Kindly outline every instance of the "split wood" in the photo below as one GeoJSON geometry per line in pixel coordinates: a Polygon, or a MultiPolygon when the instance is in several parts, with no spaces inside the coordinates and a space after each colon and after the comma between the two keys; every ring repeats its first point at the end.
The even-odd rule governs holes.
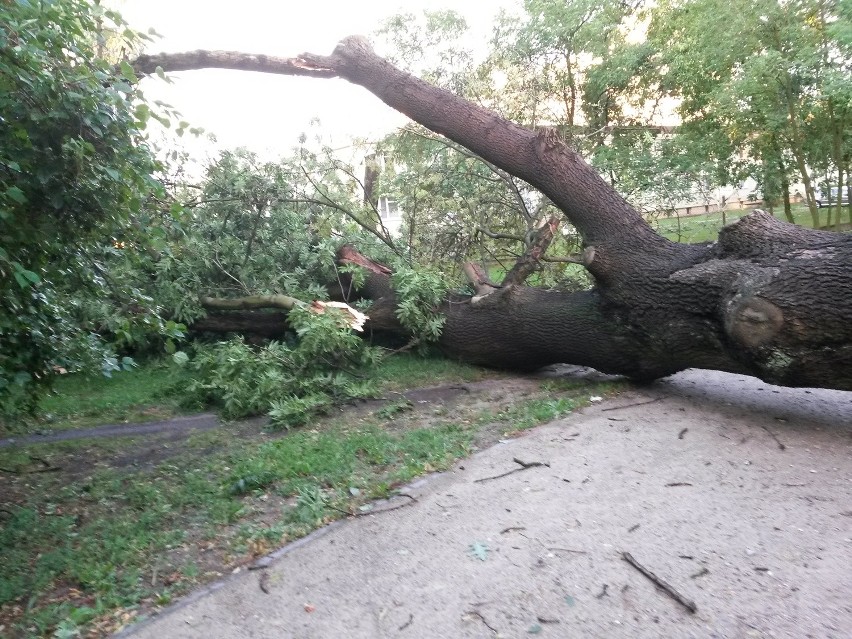
{"type": "Polygon", "coordinates": [[[695,614],[697,611],[697,605],[692,601],[687,599],[674,588],[643,566],[628,552],[621,552],[622,558],[635,568],[672,598],[686,608],[690,613],[695,614]]]}
{"type": "Polygon", "coordinates": [[[531,468],[538,467],[550,467],[549,462],[537,462],[539,461],[527,462],[523,461],[518,458],[513,458],[513,461],[520,466],[495,476],[481,478],[474,480],[474,483],[478,483],[498,479],[509,475],[518,472],[531,468]]]}

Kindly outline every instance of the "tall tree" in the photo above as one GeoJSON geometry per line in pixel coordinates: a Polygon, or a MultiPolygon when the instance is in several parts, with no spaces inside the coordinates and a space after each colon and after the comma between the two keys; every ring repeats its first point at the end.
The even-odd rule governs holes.
{"type": "MultiPolygon", "coordinates": [[[[682,133],[697,141],[713,131],[722,132],[734,149],[755,159],[755,177],[778,175],[767,185],[771,195],[774,183],[783,184],[794,166],[796,180],[802,184],[815,228],[819,225],[813,170],[825,156],[843,155],[841,139],[849,125],[844,105],[849,98],[840,87],[848,86],[850,58],[840,39],[849,19],[842,9],[844,3],[827,0],[797,0],[792,2],[739,0],[666,0],[650,11],[649,41],[656,50],[655,61],[661,89],[681,100],[682,133]],[[814,145],[811,140],[828,135],[830,143],[814,145]]],[[[723,172],[731,173],[730,153],[721,153],[723,172]]]]}

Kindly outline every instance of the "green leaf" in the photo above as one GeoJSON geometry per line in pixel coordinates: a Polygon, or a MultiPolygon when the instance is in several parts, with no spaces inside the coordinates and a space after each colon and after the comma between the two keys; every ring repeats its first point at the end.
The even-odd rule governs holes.
{"type": "Polygon", "coordinates": [[[173,361],[177,364],[181,366],[186,365],[189,361],[189,357],[186,352],[182,351],[176,351],[172,356],[173,361]]]}
{"type": "Polygon", "coordinates": [[[477,541],[470,545],[470,552],[473,557],[482,561],[486,561],[489,550],[485,544],[481,542],[477,541]]]}
{"type": "Polygon", "coordinates": [[[529,627],[530,628],[526,631],[530,634],[537,634],[541,633],[543,629],[541,625],[536,623],[529,627]]]}
{"type": "Polygon", "coordinates": [[[20,204],[24,204],[28,201],[26,196],[20,188],[16,186],[10,186],[6,191],[6,195],[10,198],[16,202],[20,204]]]}

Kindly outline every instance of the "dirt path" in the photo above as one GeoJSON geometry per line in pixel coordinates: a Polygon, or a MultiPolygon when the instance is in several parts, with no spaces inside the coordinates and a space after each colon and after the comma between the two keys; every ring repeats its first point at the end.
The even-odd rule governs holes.
{"type": "Polygon", "coordinates": [[[194,430],[207,430],[218,427],[220,423],[215,413],[201,413],[187,416],[171,418],[167,420],[133,424],[111,424],[90,428],[62,431],[54,433],[38,434],[0,439],[0,448],[18,445],[48,443],[93,438],[103,438],[126,437],[165,433],[183,433],[188,434],[194,430]]]}
{"type": "Polygon", "coordinates": [[[414,484],[390,505],[402,508],[336,523],[279,551],[256,571],[241,571],[189,597],[157,617],[121,633],[135,638],[294,637],[523,637],[852,637],[852,392],[780,389],[740,376],[690,371],[583,411],[490,448],[441,475],[414,484]],[[625,551],[698,607],[693,615],[622,558],[625,551]]]}

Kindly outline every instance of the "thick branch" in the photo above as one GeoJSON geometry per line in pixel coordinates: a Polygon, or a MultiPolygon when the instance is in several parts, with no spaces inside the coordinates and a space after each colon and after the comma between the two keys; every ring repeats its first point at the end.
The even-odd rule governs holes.
{"type": "Polygon", "coordinates": [[[574,151],[566,145],[551,131],[536,133],[447,91],[433,86],[397,68],[376,54],[364,38],[353,36],[343,40],[329,57],[306,54],[293,58],[279,58],[234,52],[206,51],[139,57],[134,66],[141,73],[150,73],[158,67],[168,71],[217,67],[292,75],[305,75],[325,78],[339,76],[366,88],[387,104],[430,129],[457,142],[498,167],[528,182],[539,189],[566,215],[588,243],[596,244],[626,236],[653,246],[663,247],[668,243],[654,233],[639,213],[619,195],[574,151]]]}
{"type": "Polygon", "coordinates": [[[201,304],[205,309],[217,311],[228,310],[240,310],[274,308],[288,310],[292,310],[294,307],[305,304],[301,301],[291,297],[283,295],[261,295],[259,296],[250,296],[232,299],[226,299],[207,297],[203,297],[199,300],[201,304]]]}
{"type": "Polygon", "coordinates": [[[239,52],[198,50],[182,53],[164,53],[153,55],[141,55],[133,64],[134,70],[141,75],[151,75],[159,68],[165,71],[178,71],[208,68],[216,68],[324,78],[338,77],[333,69],[318,67],[301,58],[285,58],[274,56],[247,54],[239,52]]]}
{"type": "Polygon", "coordinates": [[[553,216],[543,219],[535,232],[531,241],[524,252],[505,276],[501,284],[502,287],[521,284],[537,269],[541,259],[553,240],[560,221],[559,217],[553,216]]]}

